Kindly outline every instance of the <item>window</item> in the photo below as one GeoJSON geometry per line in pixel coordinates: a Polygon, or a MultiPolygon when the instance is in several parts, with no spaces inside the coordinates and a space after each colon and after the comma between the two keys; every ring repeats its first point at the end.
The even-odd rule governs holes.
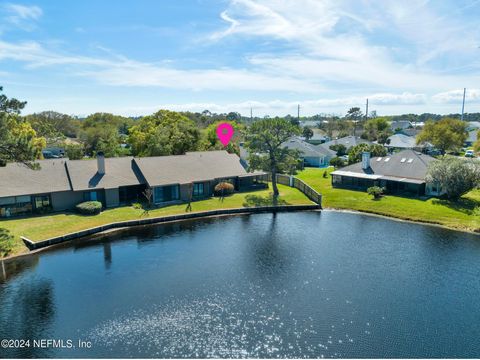
{"type": "Polygon", "coordinates": [[[342,182],[342,177],[338,175],[333,175],[333,183],[337,184],[341,184],[342,182]]]}
{"type": "Polygon", "coordinates": [[[35,196],[34,200],[35,206],[35,208],[39,210],[42,209],[49,208],[51,204],[50,202],[50,198],[48,195],[45,195],[41,196],[35,196]]]}
{"type": "Polygon", "coordinates": [[[0,198],[0,205],[5,205],[14,204],[15,202],[15,197],[7,197],[5,198],[0,198]]]}
{"type": "Polygon", "coordinates": [[[84,192],[84,201],[97,201],[98,198],[97,193],[96,191],[87,191],[89,192],[84,192]]]}
{"type": "Polygon", "coordinates": [[[193,186],[193,196],[200,196],[204,195],[204,183],[194,183],[193,186]]]}
{"type": "Polygon", "coordinates": [[[7,217],[29,213],[31,213],[33,208],[31,198],[30,196],[19,196],[15,197],[1,198],[0,201],[0,217],[7,217]]]}
{"type": "Polygon", "coordinates": [[[154,190],[154,195],[155,203],[172,201],[174,200],[178,200],[179,198],[179,185],[169,185],[171,186],[166,186],[156,187],[154,190]]]}

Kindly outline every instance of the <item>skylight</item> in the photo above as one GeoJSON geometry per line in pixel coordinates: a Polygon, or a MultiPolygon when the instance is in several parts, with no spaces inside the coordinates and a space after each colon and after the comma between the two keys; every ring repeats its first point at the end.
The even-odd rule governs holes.
{"type": "Polygon", "coordinates": [[[381,161],[382,159],[380,156],[378,159],[377,157],[377,162],[381,161]]]}
{"type": "Polygon", "coordinates": [[[400,162],[403,163],[406,161],[406,158],[402,158],[400,162]]]}
{"type": "Polygon", "coordinates": [[[413,158],[409,158],[411,159],[407,159],[409,160],[406,162],[411,163],[413,162],[413,158]]]}
{"type": "Polygon", "coordinates": [[[387,162],[391,159],[388,157],[387,158],[386,157],[384,161],[387,162]]]}

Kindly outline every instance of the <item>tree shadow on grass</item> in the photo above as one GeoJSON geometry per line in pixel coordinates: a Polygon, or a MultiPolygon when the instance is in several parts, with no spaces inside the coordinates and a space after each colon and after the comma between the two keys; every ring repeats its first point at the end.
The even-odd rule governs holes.
{"type": "Polygon", "coordinates": [[[480,202],[472,199],[462,197],[458,200],[438,199],[433,199],[432,204],[445,206],[451,209],[464,213],[468,215],[480,215],[480,202]]]}
{"type": "Polygon", "coordinates": [[[244,207],[251,207],[268,206],[289,205],[287,204],[289,203],[284,200],[277,197],[273,196],[273,193],[268,194],[270,195],[265,196],[251,195],[247,195],[245,196],[245,200],[243,204],[244,207]]]}

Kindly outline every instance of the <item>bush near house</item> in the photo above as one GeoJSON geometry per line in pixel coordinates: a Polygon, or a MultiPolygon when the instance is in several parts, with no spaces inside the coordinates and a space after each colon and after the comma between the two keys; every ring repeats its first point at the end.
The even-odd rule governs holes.
{"type": "Polygon", "coordinates": [[[339,157],[333,157],[330,161],[330,165],[336,167],[334,168],[339,168],[345,166],[345,161],[339,157]]]}
{"type": "Polygon", "coordinates": [[[380,187],[376,186],[375,186],[367,188],[367,192],[368,194],[373,196],[375,198],[373,199],[378,199],[383,195],[384,189],[380,187]]]}
{"type": "Polygon", "coordinates": [[[4,257],[8,255],[12,252],[13,249],[15,244],[14,237],[11,235],[9,230],[0,228],[0,257],[4,257]]]}
{"type": "Polygon", "coordinates": [[[80,213],[86,215],[96,215],[100,213],[102,209],[102,203],[98,201],[88,201],[76,205],[76,211],[80,213]]]}
{"type": "Polygon", "coordinates": [[[231,183],[225,182],[220,182],[215,186],[214,191],[215,196],[223,196],[231,194],[234,192],[234,187],[231,183]]]}

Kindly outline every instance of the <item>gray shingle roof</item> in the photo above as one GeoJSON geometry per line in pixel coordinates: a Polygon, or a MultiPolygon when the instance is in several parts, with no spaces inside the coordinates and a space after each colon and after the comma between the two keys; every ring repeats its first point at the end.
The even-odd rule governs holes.
{"type": "Polygon", "coordinates": [[[68,161],[67,165],[73,189],[75,191],[94,189],[107,189],[116,188],[122,186],[138,185],[142,183],[142,177],[132,160],[132,157],[121,157],[117,158],[105,158],[105,174],[101,175],[97,173],[97,160],[78,160],[68,161]]]}
{"type": "Polygon", "coordinates": [[[248,174],[241,164],[238,156],[234,154],[230,154],[223,150],[221,151],[191,152],[184,155],[155,157],[137,158],[133,159],[139,168],[150,186],[157,186],[173,184],[182,184],[194,182],[205,181],[212,179],[223,178],[238,176],[248,174]]]}
{"type": "Polygon", "coordinates": [[[171,184],[179,184],[246,175],[246,171],[242,166],[237,155],[228,153],[224,151],[210,151],[206,152],[194,152],[176,156],[164,156],[141,158],[126,157],[105,159],[105,174],[101,175],[97,173],[97,160],[67,160],[63,159],[39,160],[40,170],[33,170],[19,163],[9,163],[4,167],[0,167],[0,197],[16,196],[66,191],[80,191],[92,189],[107,189],[140,184],[147,182],[151,186],[157,186],[171,184]]]}
{"type": "Polygon", "coordinates": [[[401,129],[403,130],[413,126],[411,122],[407,120],[399,120],[397,121],[392,121],[391,126],[391,128],[393,131],[400,128],[401,129]]]}
{"type": "Polygon", "coordinates": [[[352,147],[363,143],[369,144],[373,144],[370,141],[363,139],[359,137],[351,136],[347,136],[342,138],[332,140],[319,145],[318,146],[318,147],[322,147],[330,150],[329,147],[333,145],[341,144],[345,146],[347,150],[352,147]]]}
{"type": "Polygon", "coordinates": [[[41,168],[38,170],[33,170],[20,163],[9,163],[4,167],[0,167],[0,197],[27,195],[66,191],[70,190],[70,186],[65,167],[66,160],[62,159],[54,159],[50,160],[42,160],[38,161],[41,168]]]}
{"type": "Polygon", "coordinates": [[[325,149],[325,148],[310,144],[304,141],[297,137],[293,137],[287,141],[282,144],[283,146],[293,150],[298,150],[301,152],[301,156],[308,157],[316,157],[331,156],[335,156],[335,152],[329,149],[325,149]]]}
{"type": "Polygon", "coordinates": [[[470,131],[469,131],[467,140],[465,141],[469,142],[473,142],[472,143],[476,141],[477,141],[477,134],[479,131],[479,129],[474,130],[470,131]]]}
{"type": "Polygon", "coordinates": [[[396,134],[389,137],[388,138],[387,143],[384,145],[387,147],[402,148],[409,149],[417,147],[415,138],[404,134],[396,134]]]}
{"type": "MultiPolygon", "coordinates": [[[[428,164],[436,160],[433,157],[410,150],[406,150],[384,157],[375,157],[370,160],[370,168],[366,170],[362,170],[362,162],[347,166],[337,171],[345,172],[349,172],[361,174],[380,175],[383,177],[403,179],[402,178],[421,180],[424,180],[427,172],[428,164]],[[388,162],[384,160],[389,159],[388,162]]],[[[331,173],[335,175],[336,171],[331,173]]]]}

